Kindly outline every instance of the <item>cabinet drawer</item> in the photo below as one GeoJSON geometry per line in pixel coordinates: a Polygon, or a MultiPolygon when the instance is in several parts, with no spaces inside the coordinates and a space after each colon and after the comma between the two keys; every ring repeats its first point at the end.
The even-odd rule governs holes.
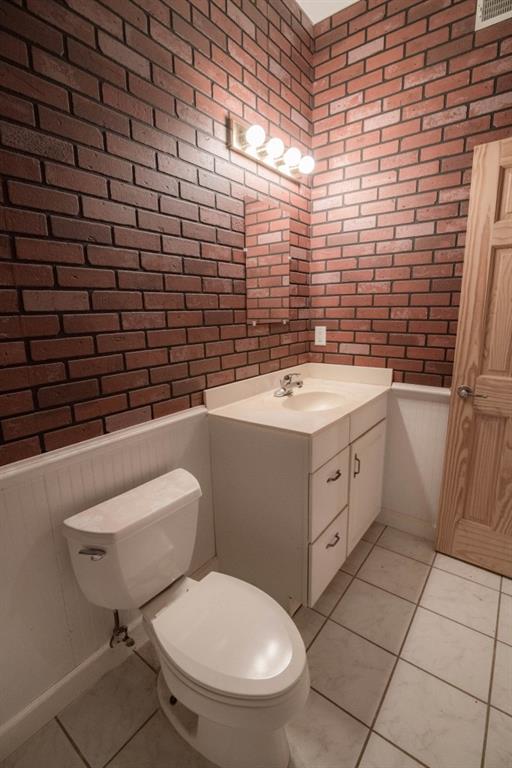
{"type": "Polygon", "coordinates": [[[314,605],[346,559],[347,539],[347,510],[345,509],[320,536],[314,543],[309,545],[309,577],[308,606],[314,605]]]}
{"type": "Polygon", "coordinates": [[[310,532],[309,541],[314,541],[317,537],[346,505],[348,500],[349,448],[347,448],[335,456],[323,466],[310,476],[310,532]]]}

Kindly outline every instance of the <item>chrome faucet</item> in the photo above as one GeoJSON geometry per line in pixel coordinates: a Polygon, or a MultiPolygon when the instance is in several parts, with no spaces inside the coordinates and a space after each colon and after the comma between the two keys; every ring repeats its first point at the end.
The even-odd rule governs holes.
{"type": "Polygon", "coordinates": [[[283,377],[280,381],[280,388],[274,392],[274,397],[283,397],[292,395],[295,387],[302,388],[303,384],[302,374],[293,372],[285,375],[283,377]]]}

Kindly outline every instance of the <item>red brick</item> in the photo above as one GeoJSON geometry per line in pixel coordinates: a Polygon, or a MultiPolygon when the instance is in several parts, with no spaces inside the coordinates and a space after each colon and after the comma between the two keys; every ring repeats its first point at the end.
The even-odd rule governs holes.
{"type": "Polygon", "coordinates": [[[54,450],[68,445],[77,443],[101,435],[103,430],[101,421],[91,421],[86,424],[69,427],[52,431],[44,435],[44,442],[46,450],[54,450]]]}
{"type": "Polygon", "coordinates": [[[71,422],[71,412],[69,407],[62,407],[53,409],[41,411],[31,414],[5,419],[2,423],[2,430],[5,440],[11,440],[20,438],[63,426],[71,422]]]}

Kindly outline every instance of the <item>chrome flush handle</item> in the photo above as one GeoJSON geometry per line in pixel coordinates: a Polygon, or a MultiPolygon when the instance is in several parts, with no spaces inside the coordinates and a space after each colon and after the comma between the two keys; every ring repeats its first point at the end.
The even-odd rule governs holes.
{"type": "Polygon", "coordinates": [[[106,554],[106,550],[101,548],[89,547],[84,547],[79,550],[79,554],[89,556],[92,561],[98,561],[102,559],[106,554]]]}
{"type": "Polygon", "coordinates": [[[475,394],[473,389],[468,385],[460,385],[457,389],[457,394],[461,399],[465,400],[471,397],[478,398],[482,398],[484,399],[488,397],[487,395],[475,394]]]}

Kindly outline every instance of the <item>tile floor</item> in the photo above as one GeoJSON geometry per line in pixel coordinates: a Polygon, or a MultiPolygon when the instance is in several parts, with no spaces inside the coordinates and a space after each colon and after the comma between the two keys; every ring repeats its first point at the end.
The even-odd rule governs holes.
{"type": "MultiPolygon", "coordinates": [[[[305,712],[288,727],[292,755],[291,768],[512,768],[512,581],[436,553],[428,541],[374,523],[314,608],[301,608],[295,618],[308,650],[313,689],[305,712]]],[[[148,643],[70,705],[0,765],[4,768],[214,768],[175,734],[158,710],[154,678],[159,664],[148,643]]]]}

